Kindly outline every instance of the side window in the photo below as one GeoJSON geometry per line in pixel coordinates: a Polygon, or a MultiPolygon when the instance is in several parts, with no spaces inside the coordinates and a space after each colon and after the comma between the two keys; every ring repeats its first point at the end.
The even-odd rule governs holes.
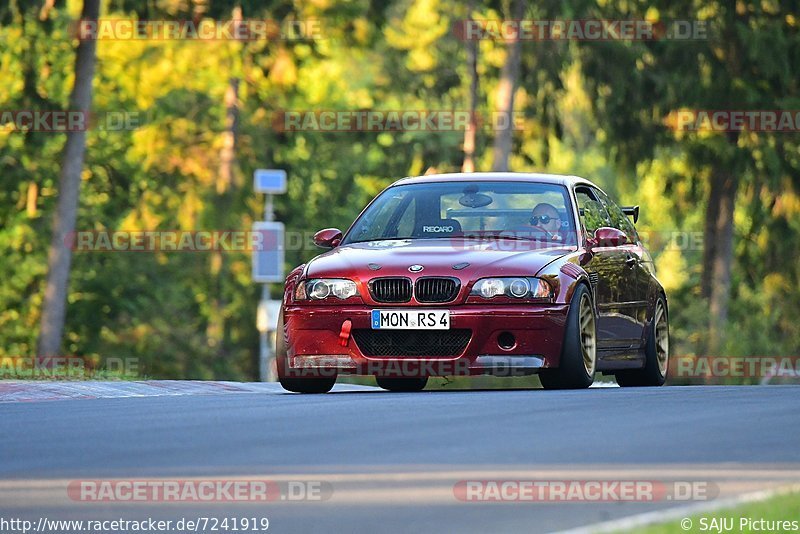
{"type": "Polygon", "coordinates": [[[580,217],[587,232],[592,233],[598,229],[598,228],[611,225],[611,220],[603,205],[596,198],[592,191],[587,188],[576,188],[576,194],[580,217]]]}
{"type": "Polygon", "coordinates": [[[610,198],[601,191],[597,191],[598,196],[606,208],[609,215],[610,215],[612,226],[624,232],[628,237],[631,242],[638,242],[638,237],[634,225],[617,204],[613,202],[610,198]]]}

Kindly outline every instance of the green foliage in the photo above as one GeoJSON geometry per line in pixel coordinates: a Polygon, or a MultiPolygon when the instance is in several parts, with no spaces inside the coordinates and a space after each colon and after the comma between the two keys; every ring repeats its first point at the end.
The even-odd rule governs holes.
{"type": "MultiPolygon", "coordinates": [[[[467,16],[465,3],[445,0],[258,2],[160,0],[147,3],[113,0],[104,4],[105,16],[186,19],[200,16],[228,20],[237,5],[245,18],[321,21],[323,39],[290,41],[99,41],[94,97],[95,127],[89,132],[77,230],[248,230],[264,209],[249,185],[254,168],[286,168],[290,190],[276,200],[276,213],[290,231],[308,236],[323,226],[346,228],[364,205],[392,180],[428,170],[451,171],[461,168],[463,132],[281,132],[271,127],[275,112],[286,110],[466,110],[468,86],[464,44],[451,29],[467,16]],[[225,137],[225,94],[233,78],[239,81],[239,117],[233,182],[219,186],[220,153],[225,137]],[[123,112],[135,120],[134,128],[117,130],[104,127],[106,114],[123,112]]],[[[800,313],[800,196],[800,156],[796,134],[743,134],[733,141],[721,134],[679,134],[664,126],[667,113],[680,108],[799,109],[797,17],[775,3],[682,2],[548,2],[527,7],[526,18],[548,19],[699,18],[712,25],[709,41],[603,42],[524,42],[516,109],[524,115],[523,129],[515,133],[511,169],[581,174],[597,182],[622,203],[643,205],[639,233],[652,236],[650,245],[670,299],[673,348],[678,355],[700,351],[708,310],[699,294],[701,250],[671,245],[665,234],[701,232],[709,171],[721,162],[743,177],[737,200],[735,261],[727,347],[731,354],[796,354],[800,335],[795,319],[800,313]]],[[[251,282],[249,253],[75,252],[63,353],[82,356],[102,367],[104,358],[139,358],[141,373],[158,378],[253,378],[257,375],[255,316],[259,288],[251,282]]],[[[34,355],[64,135],[0,130],[0,355],[34,355]]],[[[0,109],[65,109],[73,78],[75,41],[69,31],[80,1],[59,2],[42,17],[43,2],[14,2],[0,9],[0,109]]],[[[479,42],[479,115],[490,118],[494,92],[505,55],[505,43],[488,40],[479,42]]],[[[477,136],[476,159],[479,171],[490,167],[493,131],[482,127],[477,136]]],[[[475,18],[499,18],[508,12],[508,1],[475,4],[475,18]]],[[[303,247],[287,250],[287,268],[308,260],[318,252],[306,239],[303,247]]]]}

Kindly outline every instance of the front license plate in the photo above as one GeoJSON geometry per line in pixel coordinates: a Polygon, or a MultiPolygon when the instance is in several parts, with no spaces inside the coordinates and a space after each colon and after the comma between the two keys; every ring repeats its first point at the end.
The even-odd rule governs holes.
{"type": "Polygon", "coordinates": [[[415,329],[438,330],[446,330],[450,328],[450,321],[449,310],[415,310],[372,310],[371,315],[371,325],[372,329],[415,329]]]}

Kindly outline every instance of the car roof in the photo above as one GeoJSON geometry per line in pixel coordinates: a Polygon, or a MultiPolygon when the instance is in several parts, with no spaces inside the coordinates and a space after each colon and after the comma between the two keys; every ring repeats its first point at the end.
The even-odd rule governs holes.
{"type": "Polygon", "coordinates": [[[395,181],[391,186],[415,183],[455,182],[464,181],[506,181],[531,182],[555,184],[567,186],[573,186],[577,184],[584,184],[598,187],[588,180],[578,176],[540,173],[496,172],[477,172],[473,173],[455,173],[435,174],[413,177],[408,177],[395,181]]]}

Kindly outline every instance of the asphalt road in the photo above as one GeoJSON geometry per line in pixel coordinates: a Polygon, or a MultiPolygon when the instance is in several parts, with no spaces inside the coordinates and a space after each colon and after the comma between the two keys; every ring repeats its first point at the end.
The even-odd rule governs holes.
{"type": "Polygon", "coordinates": [[[653,502],[463,502],[453,487],[462,480],[629,480],[704,484],[709,491],[692,499],[713,499],[800,481],[800,386],[732,387],[715,386],[644,389],[596,389],[563,392],[536,390],[423,392],[406,394],[367,390],[307,396],[274,392],[162,397],[72,400],[0,404],[0,517],[76,519],[226,517],[268,517],[269,532],[550,532],[685,504],[670,497],[653,502]],[[281,501],[242,503],[83,502],[67,495],[70,482],[92,479],[179,480],[192,478],[222,480],[257,479],[322,485],[325,500],[281,501]]]}

